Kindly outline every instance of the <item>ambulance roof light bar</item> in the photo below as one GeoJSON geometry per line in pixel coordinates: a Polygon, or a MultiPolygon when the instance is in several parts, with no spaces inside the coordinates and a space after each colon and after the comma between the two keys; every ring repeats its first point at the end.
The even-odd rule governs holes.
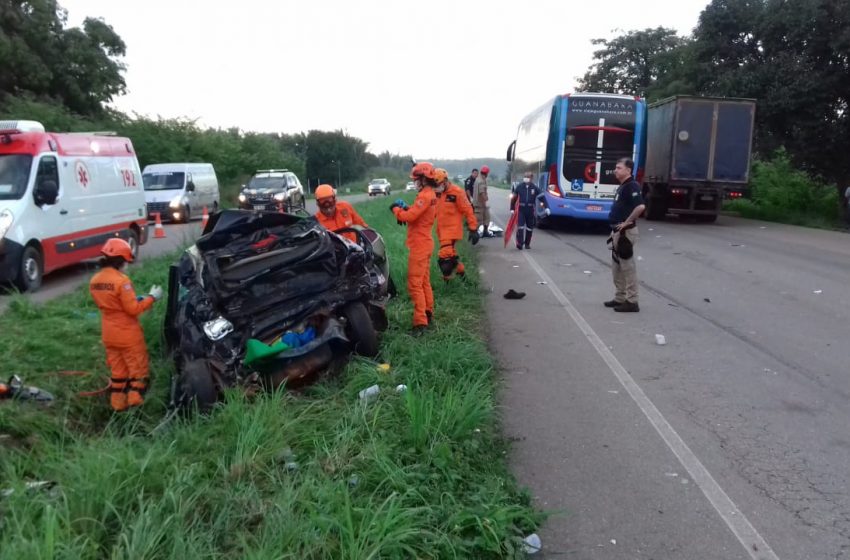
{"type": "Polygon", "coordinates": [[[40,123],[35,121],[23,120],[18,120],[16,121],[0,121],[0,133],[11,134],[29,132],[35,132],[44,133],[46,128],[40,123]]]}

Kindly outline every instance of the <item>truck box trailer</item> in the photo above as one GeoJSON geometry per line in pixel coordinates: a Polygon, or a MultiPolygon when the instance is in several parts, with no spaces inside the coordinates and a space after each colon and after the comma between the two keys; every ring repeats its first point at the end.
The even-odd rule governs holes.
{"type": "Polygon", "coordinates": [[[647,206],[646,217],[651,220],[661,220],[668,213],[694,216],[698,221],[712,222],[716,220],[724,199],[743,196],[749,180],[749,176],[755,108],[755,100],[750,99],[684,96],[675,96],[651,104],[648,109],[648,141],[645,174],[643,178],[643,194],[647,206]]]}

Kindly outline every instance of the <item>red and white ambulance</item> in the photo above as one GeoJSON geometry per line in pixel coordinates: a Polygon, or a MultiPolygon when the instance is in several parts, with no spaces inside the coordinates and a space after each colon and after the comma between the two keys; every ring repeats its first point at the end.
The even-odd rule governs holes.
{"type": "Polygon", "coordinates": [[[101,246],[111,237],[120,237],[128,241],[136,254],[139,246],[147,241],[147,229],[145,198],[140,168],[130,139],[94,133],[48,133],[39,122],[22,121],[0,121],[0,283],[14,282],[23,291],[38,289],[44,274],[81,261],[98,257],[101,246]]]}

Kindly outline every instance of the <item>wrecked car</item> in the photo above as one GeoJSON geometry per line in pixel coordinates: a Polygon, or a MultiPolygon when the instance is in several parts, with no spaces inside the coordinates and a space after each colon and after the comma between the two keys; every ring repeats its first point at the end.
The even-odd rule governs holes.
{"type": "Polygon", "coordinates": [[[177,370],[172,380],[171,405],[177,408],[197,407],[203,411],[218,401],[224,388],[242,386],[247,390],[274,389],[286,382],[288,388],[311,382],[320,374],[338,369],[352,352],[371,357],[379,354],[377,332],[387,329],[385,306],[389,293],[389,265],[382,237],[372,229],[359,227],[346,230],[356,233],[357,243],[325,229],[314,218],[282,213],[266,213],[238,210],[226,210],[212,215],[202,235],[170,269],[165,333],[177,370]]]}

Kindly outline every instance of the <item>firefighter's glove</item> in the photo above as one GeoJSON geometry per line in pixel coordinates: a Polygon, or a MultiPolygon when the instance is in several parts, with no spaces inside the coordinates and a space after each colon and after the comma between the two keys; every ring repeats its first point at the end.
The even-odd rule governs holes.
{"type": "Polygon", "coordinates": [[[398,201],[391,203],[390,207],[389,207],[391,212],[395,213],[395,209],[397,208],[404,209],[404,207],[398,203],[398,201]]]}
{"type": "Polygon", "coordinates": [[[470,230],[469,233],[468,238],[469,242],[473,245],[475,245],[479,242],[480,238],[480,236],[477,231],[478,230],[470,230]]]}
{"type": "Polygon", "coordinates": [[[153,285],[150,290],[149,293],[156,301],[159,301],[163,296],[163,292],[164,294],[162,287],[161,287],[157,285],[153,285]]]}

